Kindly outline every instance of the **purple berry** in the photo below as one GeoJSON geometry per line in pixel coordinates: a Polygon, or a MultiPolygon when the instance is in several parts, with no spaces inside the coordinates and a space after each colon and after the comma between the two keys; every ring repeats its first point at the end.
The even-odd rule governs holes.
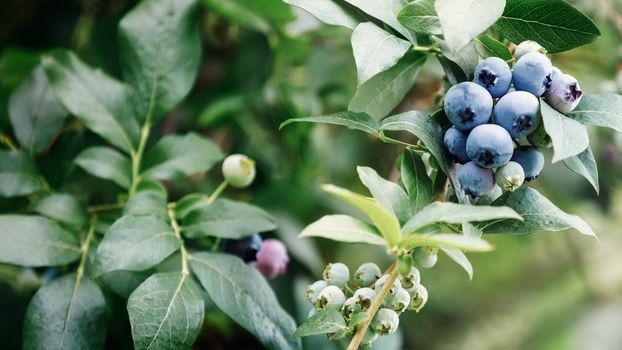
{"type": "Polygon", "coordinates": [[[255,266],[266,278],[273,278],[279,276],[285,273],[289,260],[286,247],[281,241],[274,239],[266,239],[257,254],[257,259],[255,266]]]}
{"type": "Polygon", "coordinates": [[[262,240],[259,234],[256,233],[250,236],[237,240],[227,239],[223,241],[221,250],[228,253],[235,255],[241,258],[245,263],[249,263],[253,262],[257,260],[256,256],[262,245],[262,240]]]}

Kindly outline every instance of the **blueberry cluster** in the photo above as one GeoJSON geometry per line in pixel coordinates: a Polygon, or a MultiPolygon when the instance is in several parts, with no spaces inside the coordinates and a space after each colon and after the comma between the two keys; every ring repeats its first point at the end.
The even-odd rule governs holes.
{"type": "Polygon", "coordinates": [[[546,133],[541,119],[539,98],[543,97],[550,106],[563,114],[571,112],[581,100],[582,92],[576,79],[554,67],[541,46],[531,40],[520,44],[515,51],[516,62],[512,70],[505,61],[497,57],[490,57],[480,63],[475,69],[473,82],[464,82],[451,87],[446,94],[444,102],[445,113],[453,125],[444,135],[444,144],[455,161],[463,165],[458,174],[458,179],[463,190],[472,197],[479,197],[493,190],[496,182],[504,191],[512,191],[521,186],[523,182],[536,179],[544,166],[544,158],[540,148],[551,147],[551,139],[546,133]],[[521,145],[519,140],[525,138],[529,144],[521,145]]]}
{"type": "MultiPolygon", "coordinates": [[[[323,273],[323,279],[312,283],[306,290],[306,299],[315,307],[309,312],[309,317],[313,316],[317,311],[329,309],[339,311],[348,325],[347,329],[339,334],[330,334],[331,340],[353,335],[361,321],[366,319],[368,310],[374,302],[385,285],[391,278],[389,274],[383,274],[378,266],[373,263],[363,263],[355,272],[351,281],[350,272],[347,266],[341,263],[332,263],[327,265],[323,273]]],[[[428,295],[426,288],[420,283],[420,272],[413,266],[408,274],[395,279],[380,307],[371,321],[362,341],[361,345],[369,345],[381,335],[388,335],[395,332],[399,324],[399,315],[406,310],[420,311],[427,301],[428,295]]]]}
{"type": "Polygon", "coordinates": [[[285,245],[281,241],[274,239],[263,240],[259,234],[256,233],[252,235],[238,240],[226,239],[222,241],[220,250],[240,257],[246,264],[253,264],[266,278],[273,278],[281,275],[285,273],[289,262],[289,259],[285,245]]]}

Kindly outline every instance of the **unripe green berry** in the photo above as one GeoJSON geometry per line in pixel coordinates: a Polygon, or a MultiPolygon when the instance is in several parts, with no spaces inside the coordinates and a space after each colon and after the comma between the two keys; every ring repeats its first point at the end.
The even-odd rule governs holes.
{"type": "Polygon", "coordinates": [[[359,266],[354,275],[354,283],[360,286],[369,286],[373,283],[380,277],[382,273],[379,267],[375,264],[370,262],[371,263],[365,263],[359,266]]]}
{"type": "Polygon", "coordinates": [[[377,293],[373,289],[365,287],[366,288],[361,288],[357,290],[354,294],[355,302],[359,307],[361,311],[367,310],[371,305],[373,301],[377,296],[377,293]]]}
{"type": "Polygon", "coordinates": [[[420,273],[418,269],[413,266],[408,274],[404,276],[401,276],[401,286],[408,291],[416,287],[420,282],[420,273]]]}
{"type": "Polygon", "coordinates": [[[531,145],[538,147],[547,149],[552,147],[552,139],[547,133],[544,126],[544,122],[541,122],[534,132],[526,137],[531,145]]]}
{"type": "MultiPolygon", "coordinates": [[[[377,293],[381,293],[380,292],[387,281],[390,277],[390,275],[386,274],[382,276],[375,282],[374,288],[376,292],[377,293]]],[[[402,287],[400,282],[399,279],[395,279],[392,286],[389,291],[389,294],[397,294],[402,287]]]]}
{"type": "Polygon", "coordinates": [[[329,285],[323,280],[318,280],[313,283],[307,287],[306,292],[306,300],[311,303],[315,305],[316,302],[320,292],[329,285]]]}
{"type": "Polygon", "coordinates": [[[410,303],[411,298],[409,292],[402,288],[397,294],[388,294],[383,303],[384,306],[398,313],[398,314],[406,310],[410,303]]]}
{"type": "Polygon", "coordinates": [[[369,346],[377,339],[379,335],[372,330],[368,329],[362,339],[361,344],[363,346],[369,346]]]}
{"type": "Polygon", "coordinates": [[[421,283],[414,291],[410,293],[410,303],[408,309],[418,312],[424,307],[428,299],[428,293],[426,289],[421,283]]]}
{"type": "Polygon", "coordinates": [[[520,43],[516,48],[514,52],[514,56],[516,61],[517,61],[524,55],[531,52],[539,52],[546,55],[547,51],[540,44],[534,41],[528,40],[520,43]]]}
{"type": "Polygon", "coordinates": [[[497,169],[495,176],[496,183],[500,186],[503,191],[513,191],[520,187],[524,182],[525,178],[525,174],[523,169],[521,165],[515,162],[511,161],[505,165],[497,169]]]}
{"type": "Polygon", "coordinates": [[[386,308],[382,308],[378,310],[371,323],[371,327],[373,331],[380,335],[387,335],[391,334],[395,332],[399,325],[399,318],[398,314],[394,311],[386,308]]]}
{"type": "Polygon", "coordinates": [[[316,305],[316,309],[330,309],[340,311],[345,302],[345,296],[343,292],[339,287],[335,286],[329,285],[321,291],[317,298],[316,305]]]}
{"type": "Polygon", "coordinates": [[[415,249],[414,256],[416,263],[420,266],[425,268],[429,268],[434,267],[438,259],[438,249],[434,247],[420,247],[415,249]]]}
{"type": "Polygon", "coordinates": [[[352,317],[352,315],[356,313],[361,311],[359,305],[357,305],[356,300],[357,300],[354,296],[349,298],[345,301],[345,302],[342,308],[342,312],[344,317],[348,320],[352,317]]]}
{"type": "Polygon", "coordinates": [[[251,184],[254,179],[256,174],[255,163],[253,160],[242,154],[229,155],[223,162],[222,169],[223,176],[227,182],[227,183],[236,188],[244,188],[251,184]]]}
{"type": "Polygon", "coordinates": [[[329,263],[326,267],[323,273],[323,279],[330,285],[338,286],[339,287],[343,287],[349,280],[350,276],[348,267],[344,264],[340,263],[329,263]]]}

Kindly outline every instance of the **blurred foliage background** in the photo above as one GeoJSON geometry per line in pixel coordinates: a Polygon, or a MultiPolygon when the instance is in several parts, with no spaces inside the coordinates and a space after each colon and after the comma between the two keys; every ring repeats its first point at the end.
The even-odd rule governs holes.
{"type": "MultiPolygon", "coordinates": [[[[305,224],[329,212],[350,212],[348,208],[322,194],[318,189],[320,183],[333,183],[363,192],[355,172],[355,165],[372,166],[383,176],[395,179],[394,162],[401,149],[344,128],[296,124],[279,131],[279,124],[288,118],[316,115],[344,110],[356,87],[356,74],[347,28],[323,26],[312,17],[277,0],[200,0],[203,55],[200,71],[190,96],[161,123],[154,136],[191,130],[210,136],[226,152],[242,152],[258,160],[258,179],[248,191],[229,190],[227,196],[239,197],[264,207],[279,218],[280,230],[272,234],[285,240],[293,258],[287,275],[271,282],[282,303],[300,321],[305,320],[309,307],[304,301],[303,290],[309,282],[319,278],[325,262],[342,261],[354,269],[362,262],[371,261],[387,266],[383,251],[367,246],[336,244],[327,241],[295,238],[305,224]]],[[[575,233],[549,233],[518,237],[508,236],[488,237],[498,248],[492,253],[472,256],[476,275],[472,282],[456,265],[443,258],[434,269],[422,271],[422,278],[430,293],[429,304],[418,314],[407,314],[402,319],[399,335],[374,343],[377,349],[622,349],[622,149],[622,136],[609,130],[591,128],[592,149],[600,166],[601,193],[599,197],[584,179],[568,171],[563,165],[547,166],[539,180],[533,184],[563,210],[583,216],[600,236],[600,243],[575,233]]],[[[38,55],[56,47],[73,48],[87,63],[120,77],[116,48],[116,25],[135,0],[4,0],[0,5],[0,131],[10,137],[6,107],[7,97],[38,62],[38,55]]],[[[603,36],[592,44],[552,57],[553,63],[579,79],[585,93],[622,92],[622,0],[570,0],[597,22],[603,36]]],[[[73,158],[86,145],[104,142],[71,121],[63,130],[63,138],[40,156],[39,165],[54,187],[67,191],[87,185],[94,189],[88,203],[110,203],[111,184],[91,177],[72,165],[73,158]]],[[[26,306],[37,287],[56,273],[52,270],[22,269],[0,264],[0,348],[19,348],[22,319],[26,306]]],[[[196,348],[225,349],[255,349],[261,347],[251,336],[211,306],[196,348]]],[[[400,108],[433,111],[446,84],[438,61],[430,60],[400,108]]],[[[111,308],[107,348],[131,348],[130,330],[122,299],[111,308]]],[[[193,190],[211,191],[219,182],[218,174],[167,184],[172,194],[193,190]]],[[[28,204],[24,199],[0,200],[0,212],[25,210],[28,204]]],[[[305,339],[307,348],[338,349],[340,344],[328,344],[322,336],[305,339]]]]}

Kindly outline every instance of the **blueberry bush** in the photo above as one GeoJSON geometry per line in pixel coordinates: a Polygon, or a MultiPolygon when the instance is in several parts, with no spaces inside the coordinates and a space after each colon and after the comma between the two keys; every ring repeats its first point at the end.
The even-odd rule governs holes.
{"type": "MultiPolygon", "coordinates": [[[[615,183],[622,155],[597,143],[622,130],[622,80],[618,88],[596,89],[579,74],[575,79],[555,57],[596,43],[602,32],[588,15],[564,0],[181,0],[83,1],[71,35],[54,33],[37,51],[3,46],[0,58],[0,238],[0,284],[2,340],[8,348],[98,349],[105,348],[168,349],[202,348],[337,349],[399,349],[414,316],[427,320],[426,307],[447,292],[430,286],[447,277],[439,268],[445,256],[474,277],[473,253],[492,252],[498,236],[573,229],[592,239],[602,234],[560,201],[571,200],[539,183],[561,163],[599,193],[602,178],[615,183]],[[609,169],[599,176],[596,160],[605,160],[609,169]],[[310,237],[318,238],[328,259],[324,259],[310,237]],[[346,255],[330,254],[343,245],[346,255]],[[359,131],[339,133],[338,126],[359,131]]],[[[622,16],[610,19],[622,38],[622,16]]],[[[437,313],[460,312],[459,301],[437,313]]],[[[464,281],[454,282],[451,293],[458,294],[464,281]]],[[[569,240],[568,249],[574,255],[578,247],[569,240]]],[[[606,198],[618,198],[606,187],[606,198]]],[[[583,244],[598,245],[597,238],[583,244]]]]}

